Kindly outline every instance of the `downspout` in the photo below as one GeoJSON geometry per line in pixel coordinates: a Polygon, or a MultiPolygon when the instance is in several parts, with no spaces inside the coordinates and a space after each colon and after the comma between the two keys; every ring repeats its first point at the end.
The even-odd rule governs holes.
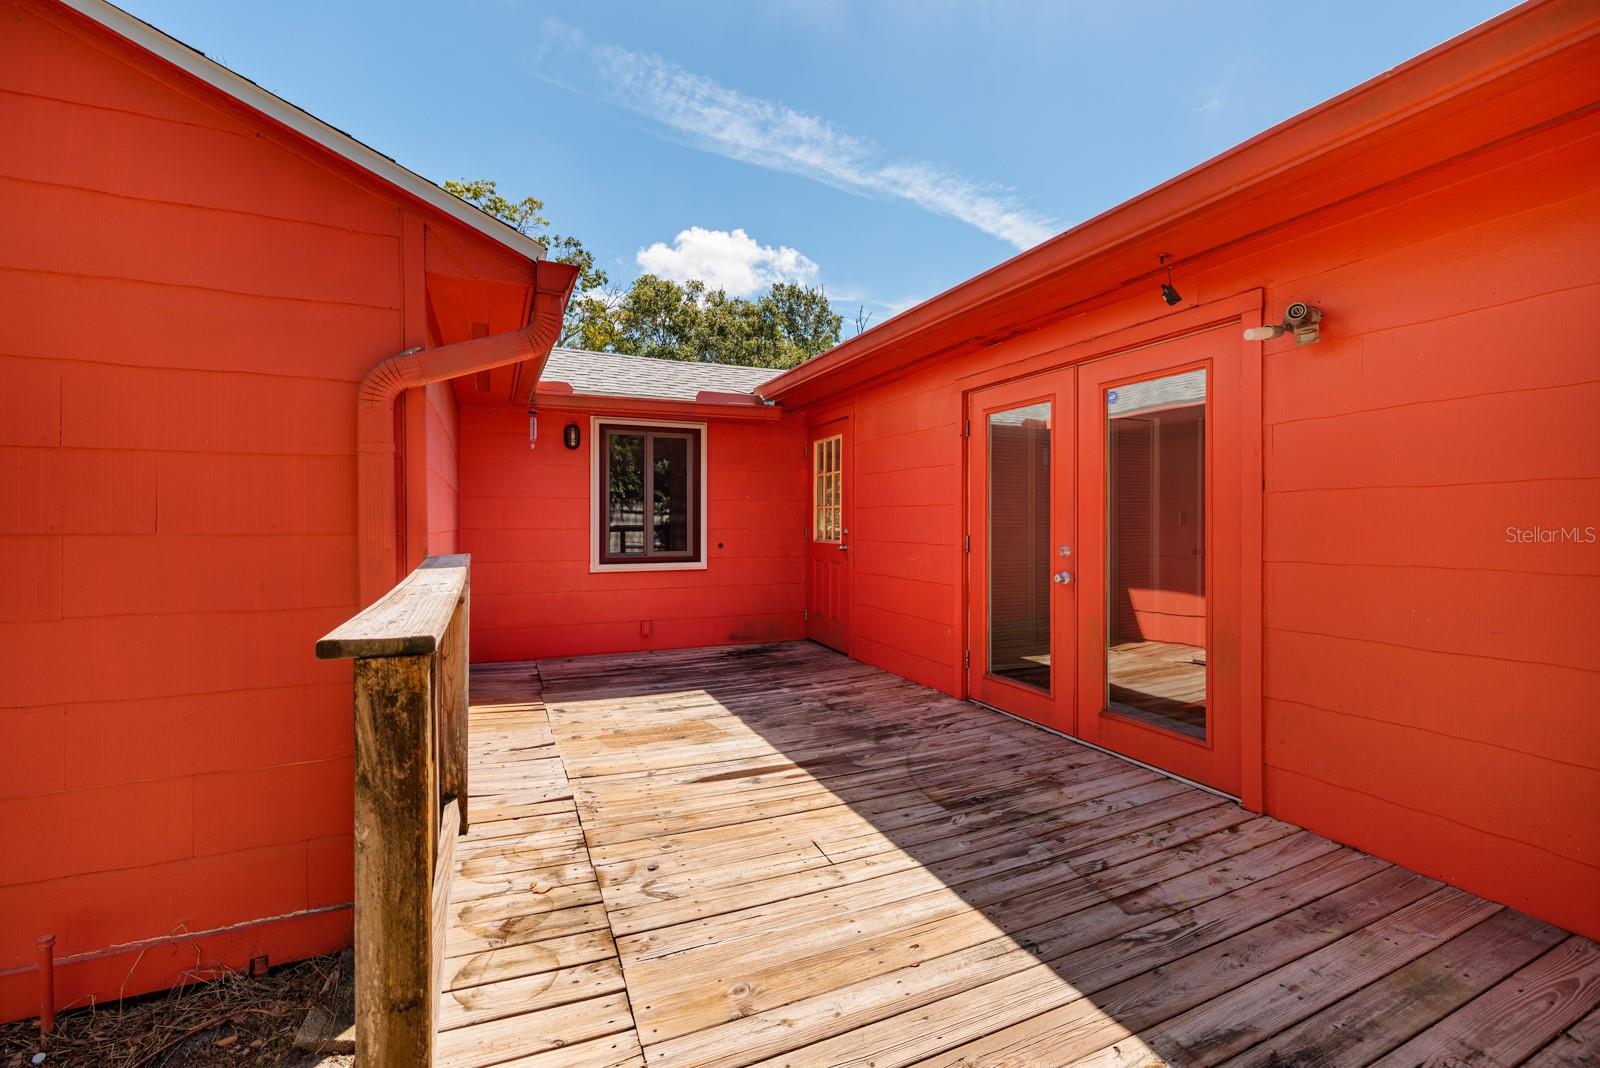
{"type": "Polygon", "coordinates": [[[538,372],[543,366],[560,333],[566,307],[579,274],[576,267],[547,260],[534,261],[534,292],[527,326],[518,330],[435,348],[416,350],[383,359],[366,374],[357,392],[357,424],[359,583],[360,604],[370,605],[398,580],[396,474],[395,401],[405,390],[532,359],[538,372]]]}

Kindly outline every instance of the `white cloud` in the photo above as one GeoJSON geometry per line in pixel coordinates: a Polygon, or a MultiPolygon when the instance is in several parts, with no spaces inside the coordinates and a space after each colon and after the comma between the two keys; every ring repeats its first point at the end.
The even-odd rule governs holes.
{"type": "Polygon", "coordinates": [[[591,41],[580,31],[556,20],[545,20],[539,75],[577,92],[602,98],[660,124],[676,137],[703,150],[766,168],[805,176],[852,193],[904,200],[932,213],[955,218],[1023,250],[1062,230],[1060,223],[1021,204],[1009,190],[969,179],[930,162],[885,162],[876,146],[843,130],[823,118],[793,109],[779,102],[747,95],[653,56],[591,41]]]}
{"type": "Polygon", "coordinates": [[[908,296],[888,298],[877,297],[865,291],[846,289],[841,292],[829,291],[830,302],[836,306],[836,310],[854,305],[865,305],[874,314],[874,323],[892,317],[927,300],[927,296],[908,296]]]}
{"type": "Polygon", "coordinates": [[[635,258],[641,270],[678,282],[700,279],[711,289],[724,289],[732,296],[749,296],[765,290],[778,281],[812,283],[818,272],[818,265],[797,250],[787,246],[774,247],[759,244],[743,229],[728,231],[692,227],[678,233],[672,245],[658,242],[639,250],[635,258]]]}

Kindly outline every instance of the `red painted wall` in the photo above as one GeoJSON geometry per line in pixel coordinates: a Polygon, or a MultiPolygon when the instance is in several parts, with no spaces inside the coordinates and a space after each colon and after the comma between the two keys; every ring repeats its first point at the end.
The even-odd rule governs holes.
{"type": "MultiPolygon", "coordinates": [[[[62,1007],[162,988],[196,967],[237,966],[262,953],[276,964],[346,944],[350,936],[352,787],[349,665],[316,661],[313,641],[356,609],[355,383],[427,322],[421,257],[404,250],[404,219],[421,236],[424,226],[376,183],[53,7],[8,4],[0,44],[0,356],[0,824],[0,1020],[35,1013],[34,938],[56,933],[62,1007]],[[220,934],[196,933],[287,916],[220,934]],[[144,948],[141,939],[185,938],[144,948]]],[[[453,533],[451,415],[439,409],[432,534],[444,545],[453,533]]]]}
{"type": "Polygon", "coordinates": [[[589,570],[591,413],[540,402],[538,448],[529,449],[527,413],[518,409],[461,406],[460,549],[473,555],[472,645],[474,661],[504,661],[644,649],[787,640],[803,637],[805,527],[809,503],[803,424],[792,416],[777,422],[709,421],[706,438],[708,469],[708,568],[700,570],[592,574],[589,570]],[[570,451],[561,444],[561,430],[570,420],[582,427],[583,447],[570,451]]]}
{"type": "Polygon", "coordinates": [[[427,404],[425,446],[426,456],[427,554],[434,555],[458,552],[458,419],[456,398],[449,383],[434,383],[424,388],[427,404]]]}
{"type": "MultiPolygon", "coordinates": [[[[1600,166],[1600,117],[1589,115],[1313,216],[1201,262],[1174,281],[1186,298],[1201,303],[1260,288],[1273,315],[1298,298],[1328,312],[1320,345],[1298,349],[1290,339],[1265,344],[1265,754],[1267,811],[1593,936],[1600,929],[1600,574],[1600,544],[1509,541],[1506,528],[1600,527],[1600,359],[1586,322],[1600,301],[1600,197],[1591,178],[1600,166]]],[[[1109,305],[962,358],[814,405],[813,420],[850,412],[856,436],[854,653],[860,659],[952,693],[962,692],[961,397],[958,376],[1042,353],[1164,314],[1158,295],[1142,288],[1109,305]]]]}
{"type": "MultiPolygon", "coordinates": [[[[354,385],[372,363],[426,336],[437,342],[505,328],[522,307],[515,265],[481,239],[452,235],[450,285],[413,269],[417,218],[363,179],[118,45],[28,2],[12,8],[0,39],[0,504],[0,649],[0,826],[25,829],[0,856],[0,1017],[33,1012],[32,939],[48,930],[60,935],[62,1004],[162,987],[196,964],[237,964],[262,951],[278,962],[338,945],[350,936],[349,669],[312,659],[311,641],[355,608],[354,385]],[[107,948],[286,915],[293,918],[126,952],[107,948]]],[[[1600,895],[1600,554],[1592,543],[1519,541],[1505,531],[1593,524],[1600,483],[1600,374],[1587,321],[1600,294],[1600,119],[1590,115],[1319,214],[1180,273],[1178,290],[1203,302],[1262,287],[1270,310],[1307,298],[1330,313],[1320,346],[1266,345],[1266,803],[1271,812],[1595,936],[1600,895]]],[[[561,410],[546,406],[544,444],[529,452],[523,411],[462,405],[453,432],[447,396],[425,392],[421,529],[428,547],[474,553],[474,656],[498,659],[800,637],[807,493],[801,422],[711,424],[711,566],[707,571],[589,575],[587,456],[555,445],[561,410]],[[462,499],[451,517],[452,470],[462,499]]],[[[955,375],[1068,343],[1163,312],[1142,289],[1124,302],[850,397],[854,446],[854,654],[952,693],[961,689],[961,399],[955,375]]]]}

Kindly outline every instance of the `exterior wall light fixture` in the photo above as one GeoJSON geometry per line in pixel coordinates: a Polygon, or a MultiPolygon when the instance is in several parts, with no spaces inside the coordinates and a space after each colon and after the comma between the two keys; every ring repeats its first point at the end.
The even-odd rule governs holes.
{"type": "Polygon", "coordinates": [[[1285,312],[1283,323],[1246,328],[1243,333],[1244,339],[1250,341],[1267,341],[1292,332],[1298,345],[1316,344],[1320,339],[1320,324],[1323,314],[1319,309],[1304,302],[1296,302],[1289,305],[1285,312]]]}

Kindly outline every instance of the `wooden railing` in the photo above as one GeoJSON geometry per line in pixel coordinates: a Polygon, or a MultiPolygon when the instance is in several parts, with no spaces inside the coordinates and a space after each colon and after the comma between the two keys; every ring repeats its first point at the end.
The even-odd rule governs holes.
{"type": "Polygon", "coordinates": [[[431,1066],[456,837],[468,828],[467,716],[469,557],[431,556],[380,600],[321,639],[315,648],[320,659],[354,659],[355,781],[355,990],[357,1061],[361,1066],[431,1066]]]}

